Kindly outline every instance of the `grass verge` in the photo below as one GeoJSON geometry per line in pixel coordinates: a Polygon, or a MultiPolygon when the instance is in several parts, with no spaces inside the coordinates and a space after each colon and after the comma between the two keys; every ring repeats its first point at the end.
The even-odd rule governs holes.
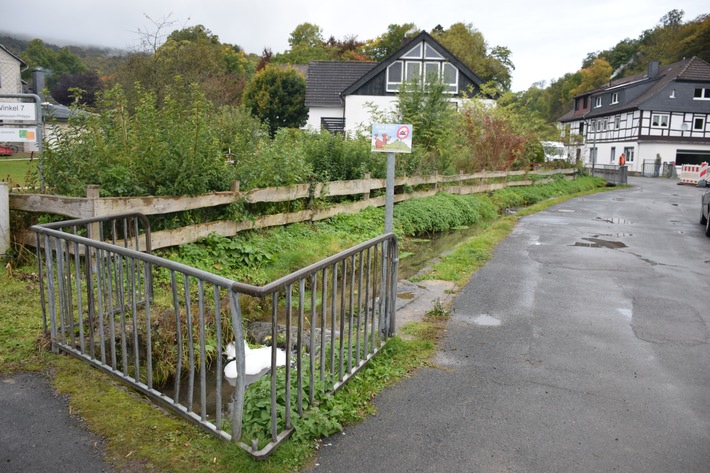
{"type": "Polygon", "coordinates": [[[8,182],[10,187],[24,186],[31,183],[36,179],[32,176],[36,175],[38,160],[16,159],[0,159],[0,181],[8,182]]]}

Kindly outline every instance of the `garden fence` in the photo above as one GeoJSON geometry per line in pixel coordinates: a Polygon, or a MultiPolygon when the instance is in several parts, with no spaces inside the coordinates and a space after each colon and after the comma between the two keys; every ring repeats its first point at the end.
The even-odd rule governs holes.
{"type": "MultiPolygon", "coordinates": [[[[149,215],[163,215],[178,212],[241,202],[249,204],[287,202],[312,198],[350,197],[350,203],[331,203],[300,211],[265,215],[243,220],[225,220],[203,223],[170,230],[157,231],[152,234],[152,248],[156,249],[192,243],[213,233],[231,237],[241,231],[283,225],[298,222],[323,220],[339,214],[356,213],[369,206],[385,206],[385,179],[374,179],[366,175],[365,179],[266,188],[240,192],[238,182],[233,183],[232,190],[197,196],[166,197],[121,197],[101,198],[99,186],[87,186],[87,197],[73,197],[11,192],[9,198],[10,210],[57,214],[74,218],[87,218],[133,212],[149,215]]],[[[435,195],[439,190],[455,194],[469,194],[487,192],[511,186],[523,186],[547,182],[552,176],[562,174],[571,180],[576,172],[575,168],[554,170],[464,173],[448,176],[437,174],[422,176],[399,177],[395,181],[397,192],[394,197],[395,202],[435,195]]],[[[20,234],[12,237],[20,243],[33,246],[35,241],[31,234],[20,234]]]]}

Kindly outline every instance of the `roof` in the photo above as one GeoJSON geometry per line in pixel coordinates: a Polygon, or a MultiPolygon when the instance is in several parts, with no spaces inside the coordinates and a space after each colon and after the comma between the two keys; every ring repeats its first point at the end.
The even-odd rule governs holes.
{"type": "Polygon", "coordinates": [[[617,89],[626,88],[636,84],[647,83],[648,87],[639,96],[616,107],[607,107],[603,110],[597,111],[593,109],[588,111],[582,110],[572,110],[558,120],[562,122],[570,121],[581,118],[589,118],[597,116],[602,116],[638,108],[661,91],[670,83],[674,81],[710,81],[710,64],[697,57],[692,57],[672,64],[660,67],[657,74],[649,79],[648,73],[641,73],[626,77],[610,82],[604,86],[584,93],[574,97],[575,99],[586,95],[592,97],[617,89]]]}
{"type": "Polygon", "coordinates": [[[456,67],[475,84],[479,86],[483,84],[482,79],[469,68],[459,60],[449,51],[424,30],[414,38],[409,41],[399,49],[386,58],[375,67],[362,77],[343,91],[343,95],[348,95],[356,90],[369,81],[408,51],[419,41],[425,41],[441,54],[452,64],[456,67]]]}
{"type": "Polygon", "coordinates": [[[347,61],[314,61],[309,64],[308,70],[305,106],[318,106],[325,107],[329,106],[338,107],[342,106],[341,93],[352,84],[376,66],[377,62],[347,61]]]}
{"type": "Polygon", "coordinates": [[[7,53],[18,61],[24,69],[28,69],[28,64],[24,62],[24,61],[1,44],[0,45],[0,49],[4,50],[7,53]]]}

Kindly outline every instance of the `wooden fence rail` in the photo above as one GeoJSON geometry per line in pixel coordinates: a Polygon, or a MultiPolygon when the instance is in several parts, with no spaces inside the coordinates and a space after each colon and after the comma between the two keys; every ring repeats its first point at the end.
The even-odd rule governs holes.
{"type": "MultiPolygon", "coordinates": [[[[9,210],[57,214],[73,218],[86,218],[130,212],[138,212],[147,215],[158,215],[241,202],[251,203],[286,202],[311,197],[322,198],[334,196],[361,196],[362,200],[315,209],[261,216],[253,220],[237,221],[216,221],[152,233],[152,249],[169,247],[194,242],[214,232],[224,236],[231,236],[241,231],[282,225],[299,222],[323,220],[339,214],[356,213],[370,206],[385,206],[385,196],[369,197],[372,190],[385,190],[385,179],[372,179],[367,174],[364,179],[316,184],[313,189],[307,184],[256,189],[241,193],[238,182],[233,183],[231,191],[217,192],[196,196],[172,196],[118,197],[100,198],[98,186],[87,186],[87,194],[85,198],[37,194],[9,193],[9,210]]],[[[400,177],[395,179],[395,186],[408,186],[433,185],[427,190],[395,194],[395,202],[434,195],[443,190],[453,194],[468,194],[485,192],[510,186],[530,185],[533,181],[526,178],[533,175],[543,178],[563,173],[569,180],[576,171],[572,168],[540,171],[486,172],[448,176],[436,174],[425,176],[400,177]],[[510,176],[523,176],[522,180],[507,181],[510,176]],[[501,182],[489,182],[501,178],[507,178],[501,182]]],[[[15,240],[30,246],[34,245],[34,238],[23,230],[15,234],[15,240]]]]}

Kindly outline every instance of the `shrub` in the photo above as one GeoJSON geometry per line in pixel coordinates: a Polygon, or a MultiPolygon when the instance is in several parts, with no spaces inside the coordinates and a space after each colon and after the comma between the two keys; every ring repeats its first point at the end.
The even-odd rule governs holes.
{"type": "Polygon", "coordinates": [[[195,85],[188,86],[178,78],[166,92],[164,100],[159,104],[154,94],[143,90],[137,84],[136,103],[129,103],[121,87],[117,86],[100,95],[97,104],[97,114],[78,109],[72,116],[67,130],[56,130],[56,139],[45,148],[44,169],[47,185],[58,194],[79,196],[85,194],[85,186],[91,184],[101,185],[101,196],[154,195],[193,195],[229,189],[232,173],[221,156],[220,143],[210,122],[214,109],[195,85]]]}

